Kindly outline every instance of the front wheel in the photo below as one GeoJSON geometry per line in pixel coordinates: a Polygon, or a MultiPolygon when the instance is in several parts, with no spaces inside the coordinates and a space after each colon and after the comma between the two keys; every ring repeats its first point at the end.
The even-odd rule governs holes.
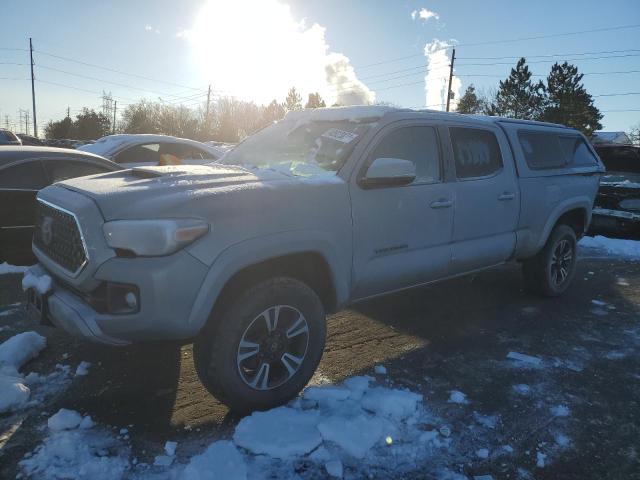
{"type": "Polygon", "coordinates": [[[325,312],[322,303],[313,290],[300,281],[290,278],[281,277],[259,283],[232,300],[219,319],[213,319],[194,342],[194,361],[196,370],[201,381],[212,394],[236,412],[243,413],[255,410],[265,410],[285,403],[298,394],[311,378],[322,356],[326,334],[325,312]]]}
{"type": "Polygon", "coordinates": [[[575,274],[577,241],[575,232],[571,227],[562,224],[555,227],[543,249],[535,256],[523,262],[523,272],[527,289],[543,295],[552,297],[561,295],[569,286],[575,274]]]}

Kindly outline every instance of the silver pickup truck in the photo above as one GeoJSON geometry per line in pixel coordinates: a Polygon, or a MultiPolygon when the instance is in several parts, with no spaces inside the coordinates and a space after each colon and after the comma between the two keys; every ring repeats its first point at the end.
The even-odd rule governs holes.
{"type": "Polygon", "coordinates": [[[245,140],[216,164],[193,166],[144,167],[65,181],[41,190],[33,248],[41,264],[28,275],[53,278],[50,290],[31,294],[54,324],[74,334],[115,345],[156,340],[194,340],[194,364],[205,387],[236,411],[266,409],[290,400],[306,385],[317,366],[325,346],[325,315],[364,299],[465,274],[512,261],[522,262],[526,287],[545,295],[559,295],[567,289],[575,273],[576,242],[590,224],[592,208],[603,166],[588,141],[576,130],[553,124],[381,107],[348,107],[295,112],[245,140]]]}

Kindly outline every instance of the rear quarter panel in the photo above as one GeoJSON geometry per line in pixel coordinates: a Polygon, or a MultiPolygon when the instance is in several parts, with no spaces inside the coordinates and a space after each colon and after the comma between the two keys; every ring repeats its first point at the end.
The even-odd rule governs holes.
{"type": "Polygon", "coordinates": [[[503,124],[502,127],[510,141],[518,172],[521,195],[521,211],[517,233],[516,259],[522,259],[532,256],[542,249],[558,219],[565,213],[572,210],[579,209],[583,212],[586,230],[590,222],[592,209],[599,184],[599,180],[604,168],[599,158],[587,140],[583,138],[598,161],[592,166],[569,166],[543,170],[531,169],[527,163],[518,136],[519,131],[533,130],[551,133],[566,134],[576,134],[575,130],[562,127],[538,126],[522,124],[503,124]]]}

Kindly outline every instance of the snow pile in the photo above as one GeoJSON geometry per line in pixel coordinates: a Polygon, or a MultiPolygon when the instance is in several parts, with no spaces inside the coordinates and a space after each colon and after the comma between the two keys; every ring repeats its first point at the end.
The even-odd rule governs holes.
{"type": "Polygon", "coordinates": [[[32,454],[19,463],[26,476],[45,480],[65,478],[101,480],[120,479],[129,468],[129,447],[121,443],[108,432],[98,429],[93,429],[94,423],[89,416],[82,416],[78,412],[62,409],[48,419],[49,435],[39,447],[32,454]]]}
{"type": "Polygon", "coordinates": [[[15,409],[25,405],[28,401],[30,396],[30,389],[25,385],[26,381],[18,372],[21,366],[31,359],[38,355],[41,350],[46,346],[46,339],[35,332],[25,332],[12,337],[0,345],[0,413],[15,409]]]}
{"type": "Polygon", "coordinates": [[[640,259],[640,241],[620,239],[613,239],[602,236],[597,236],[593,237],[585,236],[580,241],[579,245],[586,248],[602,250],[610,255],[628,258],[640,259]]]}
{"type": "Polygon", "coordinates": [[[51,277],[45,274],[39,275],[34,274],[30,271],[27,271],[24,276],[22,282],[22,287],[25,291],[30,288],[34,288],[37,292],[43,295],[47,293],[51,290],[52,285],[52,281],[51,277]]]}
{"type": "MultiPolygon", "coordinates": [[[[346,475],[377,477],[375,472],[390,471],[399,476],[415,469],[424,461],[436,457],[436,450],[449,447],[451,430],[441,433],[434,426],[440,421],[425,409],[422,395],[405,390],[370,385],[372,377],[360,376],[349,378],[341,385],[312,386],[307,388],[301,397],[287,405],[262,412],[255,412],[239,421],[231,441],[217,441],[201,454],[193,458],[182,471],[181,479],[194,480],[213,478],[245,479],[260,476],[278,478],[291,476],[296,465],[302,462],[315,470],[318,477],[341,478],[346,475]]],[[[181,467],[174,467],[177,474],[181,467]]]]}
{"type": "Polygon", "coordinates": [[[189,463],[185,468],[181,476],[181,480],[203,480],[214,479],[237,480],[247,480],[247,467],[242,455],[231,441],[217,441],[210,445],[202,454],[192,457],[189,463]]]}
{"type": "Polygon", "coordinates": [[[467,399],[465,394],[460,391],[454,390],[450,392],[450,396],[448,401],[449,403],[462,404],[467,404],[469,403],[467,399]]]}
{"type": "Polygon", "coordinates": [[[27,269],[29,267],[11,265],[5,262],[4,263],[0,263],[0,275],[9,274],[24,273],[27,269]]]}

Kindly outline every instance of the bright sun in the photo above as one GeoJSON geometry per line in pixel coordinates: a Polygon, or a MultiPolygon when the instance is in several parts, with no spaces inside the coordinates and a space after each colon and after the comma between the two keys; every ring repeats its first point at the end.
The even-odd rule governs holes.
{"type": "Polygon", "coordinates": [[[293,18],[289,6],[274,0],[210,0],[199,13],[192,29],[184,34],[192,42],[198,65],[210,81],[215,91],[264,104],[274,99],[282,100],[290,87],[294,86],[303,94],[318,91],[331,103],[335,102],[341,89],[358,90],[363,99],[360,103],[372,100],[373,94],[355,78],[355,74],[346,57],[340,54],[330,53],[324,37],[324,28],[316,24],[310,26],[293,18]],[[326,66],[337,66],[341,69],[335,77],[327,73],[326,66]]]}

